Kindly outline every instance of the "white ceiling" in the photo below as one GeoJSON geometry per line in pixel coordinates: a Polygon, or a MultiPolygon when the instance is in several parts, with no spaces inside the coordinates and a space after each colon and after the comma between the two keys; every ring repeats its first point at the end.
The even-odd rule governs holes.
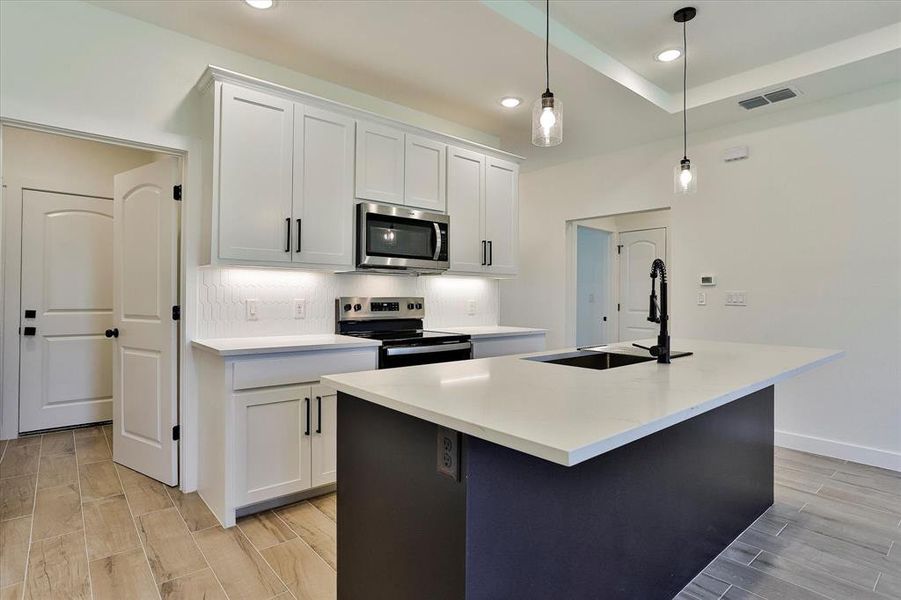
{"type": "MultiPolygon", "coordinates": [[[[672,14],[683,2],[582,2],[554,0],[552,6],[551,86],[564,105],[564,144],[548,150],[529,145],[530,104],[544,89],[543,3],[515,0],[506,2],[440,1],[277,1],[274,10],[254,11],[241,0],[93,0],[96,5],[497,135],[507,149],[528,156],[527,168],[570,160],[678,135],[681,125],[680,61],[666,65],[653,61],[655,52],[680,40],[681,30],[672,20],[672,14]],[[497,100],[506,94],[522,97],[524,105],[512,111],[500,107],[497,100]]],[[[694,3],[700,12],[689,25],[689,124],[696,130],[894,80],[901,80],[901,34],[880,29],[901,22],[901,2],[837,1],[704,1],[694,3]],[[743,94],[786,84],[794,84],[805,93],[801,98],[749,112],[734,103],[743,94]]]]}

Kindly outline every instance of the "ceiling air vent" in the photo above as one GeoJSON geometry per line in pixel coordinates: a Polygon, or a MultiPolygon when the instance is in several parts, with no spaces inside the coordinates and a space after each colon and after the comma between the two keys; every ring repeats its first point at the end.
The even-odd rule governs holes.
{"type": "Polygon", "coordinates": [[[769,102],[774,103],[796,97],[797,93],[788,87],[783,89],[764,94],[764,96],[769,102]]]}
{"type": "Polygon", "coordinates": [[[762,96],[757,96],[739,101],[739,105],[748,110],[764,106],[770,103],[769,101],[762,96]]]}

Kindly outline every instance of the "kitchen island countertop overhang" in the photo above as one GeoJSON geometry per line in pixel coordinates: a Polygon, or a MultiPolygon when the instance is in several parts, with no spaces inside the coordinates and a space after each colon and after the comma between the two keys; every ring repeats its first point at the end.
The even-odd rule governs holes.
{"type": "MultiPolygon", "coordinates": [[[[693,351],[694,355],[676,359],[669,365],[648,362],[602,371],[524,360],[522,355],[418,366],[401,369],[330,375],[322,379],[330,386],[363,400],[565,466],[573,466],[843,356],[842,350],[676,339],[673,348],[693,351]]],[[[613,352],[635,352],[629,343],[618,343],[605,348],[613,352]]]]}

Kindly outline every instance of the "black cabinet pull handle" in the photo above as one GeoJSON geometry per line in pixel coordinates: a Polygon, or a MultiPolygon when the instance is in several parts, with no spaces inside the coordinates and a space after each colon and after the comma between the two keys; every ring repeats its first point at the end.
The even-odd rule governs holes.
{"type": "Polygon", "coordinates": [[[286,243],[285,252],[290,254],[291,248],[291,235],[290,216],[286,220],[286,243]]]}
{"type": "Polygon", "coordinates": [[[485,266],[487,262],[487,253],[486,248],[487,242],[484,240],[482,240],[482,253],[481,266],[485,266]]]}
{"type": "Polygon", "coordinates": [[[305,400],[305,404],[306,422],[304,435],[309,436],[311,432],[310,429],[311,411],[310,400],[308,397],[303,400],[305,400]]]}
{"type": "Polygon", "coordinates": [[[302,219],[296,219],[297,229],[297,237],[296,252],[299,253],[301,252],[301,231],[302,219]]]}
{"type": "Polygon", "coordinates": [[[119,336],[119,331],[116,327],[112,329],[107,329],[105,332],[105,337],[110,338],[118,338],[119,336]]]}
{"type": "Polygon", "coordinates": [[[317,426],[316,433],[321,435],[322,431],[322,400],[321,396],[316,396],[317,404],[317,426]]]}
{"type": "Polygon", "coordinates": [[[487,262],[488,266],[494,265],[493,264],[493,242],[489,240],[487,243],[488,247],[488,258],[487,262]]]}

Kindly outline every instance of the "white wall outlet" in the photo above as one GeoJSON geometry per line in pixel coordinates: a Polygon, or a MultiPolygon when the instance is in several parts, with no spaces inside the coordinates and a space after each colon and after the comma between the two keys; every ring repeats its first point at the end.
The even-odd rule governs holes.
{"type": "Polygon", "coordinates": [[[747,291],[727,291],[725,294],[725,306],[747,306],[747,291]]]}
{"type": "Polygon", "coordinates": [[[294,319],[305,319],[306,309],[305,311],[306,305],[305,299],[294,299],[293,304],[293,311],[294,319]]]}
{"type": "Polygon", "coordinates": [[[477,305],[475,300],[468,300],[466,304],[466,308],[468,316],[469,315],[475,315],[477,310],[477,305]]]}
{"type": "Polygon", "coordinates": [[[697,305],[702,306],[706,305],[707,301],[707,297],[706,292],[698,292],[697,297],[697,305]]]}
{"type": "Polygon", "coordinates": [[[255,299],[246,299],[246,319],[250,321],[254,321],[258,320],[258,301],[255,299]]]}

